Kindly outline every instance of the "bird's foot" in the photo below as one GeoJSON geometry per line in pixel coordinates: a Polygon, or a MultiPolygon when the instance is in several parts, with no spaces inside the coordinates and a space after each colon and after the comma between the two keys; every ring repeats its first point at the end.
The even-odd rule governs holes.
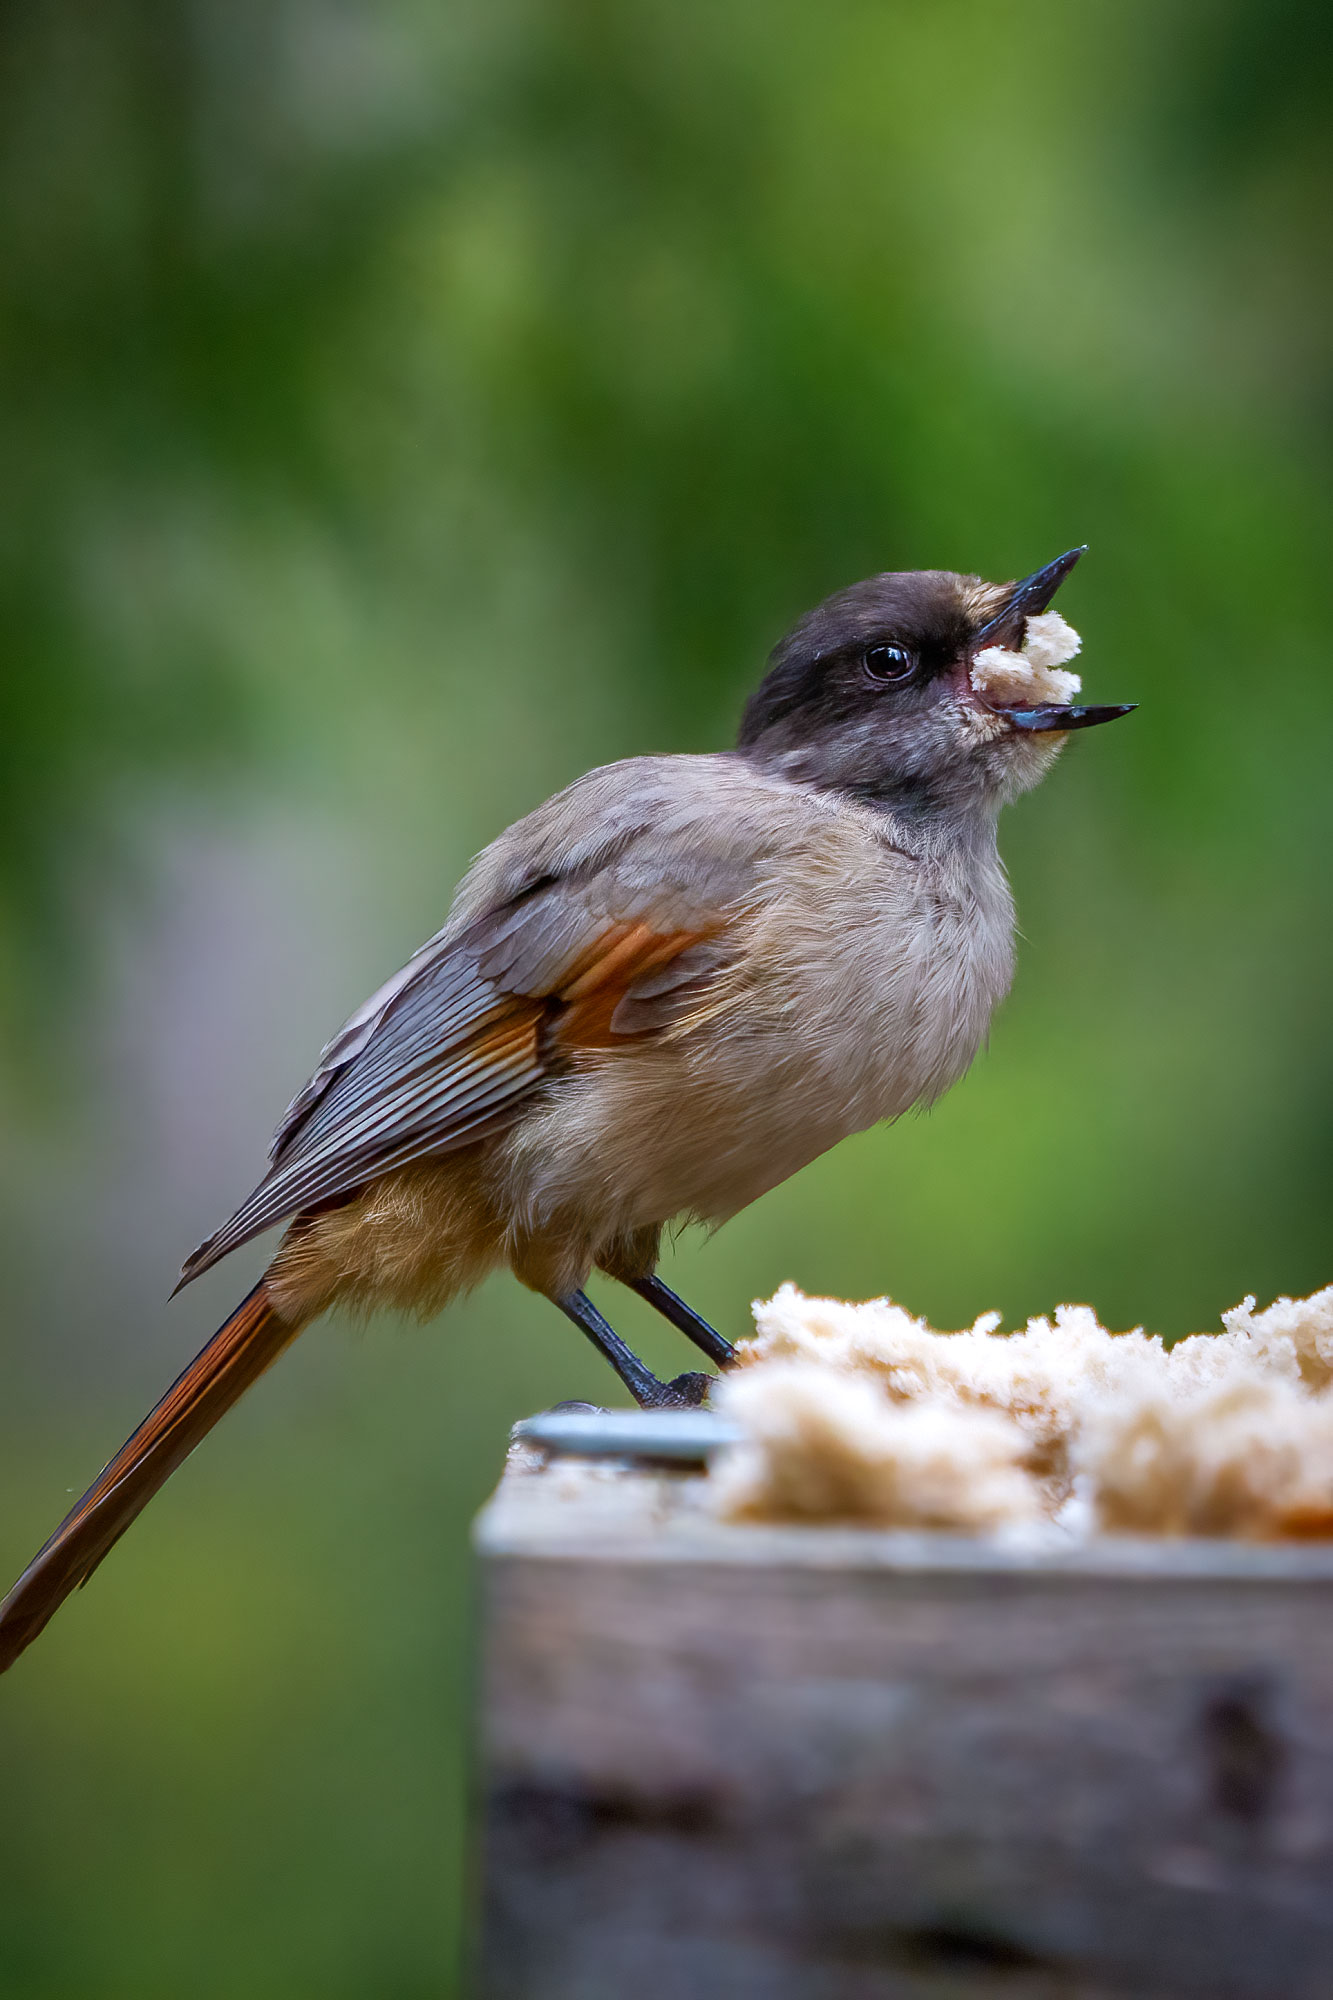
{"type": "Polygon", "coordinates": [[[662,1384],[663,1394],[662,1401],[650,1406],[665,1408],[698,1408],[705,1404],[717,1377],[705,1372],[687,1372],[677,1376],[668,1383],[662,1384]]]}
{"type": "Polygon", "coordinates": [[[717,1378],[711,1374],[699,1372],[683,1373],[666,1382],[643,1369],[634,1382],[627,1384],[639,1408],[647,1410],[693,1409],[703,1407],[717,1378]]]}
{"type": "MultiPolygon", "coordinates": [[[[637,1376],[632,1391],[639,1408],[663,1410],[704,1407],[717,1376],[702,1372],[685,1372],[666,1383],[645,1369],[637,1376]]],[[[567,1399],[550,1406],[542,1415],[610,1415],[615,1413],[606,1407],[581,1399],[567,1399]]]]}
{"type": "Polygon", "coordinates": [[[704,1373],[688,1372],[665,1383],[626,1345],[582,1292],[575,1292],[555,1301],[566,1314],[588,1337],[614,1370],[639,1407],[645,1409],[687,1409],[701,1407],[716,1377],[704,1373]]]}

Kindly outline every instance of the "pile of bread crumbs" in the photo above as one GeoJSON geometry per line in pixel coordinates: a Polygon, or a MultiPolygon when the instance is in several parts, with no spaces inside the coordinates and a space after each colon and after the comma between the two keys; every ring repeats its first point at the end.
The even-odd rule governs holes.
{"type": "Polygon", "coordinates": [[[1141,1330],[1111,1334],[1087,1306],[1063,1306],[1007,1336],[992,1312],[962,1332],[940,1333],[886,1298],[860,1304],[812,1298],[787,1284],[755,1309],[756,1331],[714,1393],[713,1404],[740,1427],[744,1440],[716,1457],[708,1491],[717,1512],[731,1519],[841,1520],[979,1532],[1051,1520],[1070,1530],[1277,1538],[1333,1538],[1333,1287],[1256,1312],[1253,1297],[1223,1316],[1223,1332],[1191,1336],[1169,1347],[1141,1330]]]}

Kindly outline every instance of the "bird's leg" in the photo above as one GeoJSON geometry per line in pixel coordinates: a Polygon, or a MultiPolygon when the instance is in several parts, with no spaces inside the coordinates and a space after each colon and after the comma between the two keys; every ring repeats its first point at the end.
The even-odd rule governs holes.
{"type": "Polygon", "coordinates": [[[736,1348],[655,1275],[626,1280],[632,1288],[690,1340],[717,1366],[725,1368],[734,1360],[736,1348]]]}
{"type": "Polygon", "coordinates": [[[662,1381],[640,1360],[614,1330],[582,1291],[576,1291],[553,1301],[581,1329],[611,1366],[640,1407],[649,1409],[697,1407],[703,1403],[713,1378],[703,1373],[682,1374],[668,1383],[662,1381]]]}

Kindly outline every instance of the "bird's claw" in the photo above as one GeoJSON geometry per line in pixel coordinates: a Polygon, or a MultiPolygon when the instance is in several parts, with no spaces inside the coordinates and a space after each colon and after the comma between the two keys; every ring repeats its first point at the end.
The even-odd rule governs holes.
{"type": "Polygon", "coordinates": [[[717,1377],[706,1372],[687,1372],[677,1376],[670,1381],[661,1385],[662,1393],[661,1400],[652,1406],[661,1408],[698,1408],[704,1405],[717,1377]]]}

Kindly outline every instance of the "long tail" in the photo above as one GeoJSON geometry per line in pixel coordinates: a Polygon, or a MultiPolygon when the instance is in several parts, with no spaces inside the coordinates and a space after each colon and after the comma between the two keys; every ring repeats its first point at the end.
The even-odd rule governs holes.
{"type": "Polygon", "coordinates": [[[8,1669],[44,1627],[68,1594],[85,1582],[151,1498],[213,1426],[297,1335],[302,1326],[279,1318],[261,1281],[184,1371],[44,1545],[0,1605],[0,1674],[8,1669]]]}

